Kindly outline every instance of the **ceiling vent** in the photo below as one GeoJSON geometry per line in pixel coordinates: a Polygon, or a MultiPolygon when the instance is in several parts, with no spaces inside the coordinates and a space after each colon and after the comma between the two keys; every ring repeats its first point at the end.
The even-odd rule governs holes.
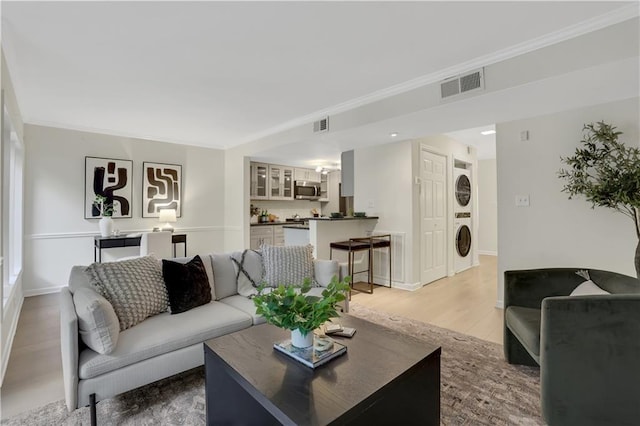
{"type": "Polygon", "coordinates": [[[329,121],[329,116],[314,122],[313,125],[313,132],[315,133],[326,132],[328,131],[329,121]]]}
{"type": "Polygon", "coordinates": [[[472,91],[484,89],[484,77],[483,68],[472,72],[447,79],[441,83],[441,99],[445,99],[472,91]]]}

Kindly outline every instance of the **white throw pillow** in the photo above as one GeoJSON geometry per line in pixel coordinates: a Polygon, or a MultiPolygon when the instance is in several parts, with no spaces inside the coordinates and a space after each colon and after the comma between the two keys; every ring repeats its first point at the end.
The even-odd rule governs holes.
{"type": "Polygon", "coordinates": [[[232,262],[233,262],[237,286],[237,294],[247,297],[252,297],[257,294],[257,287],[263,283],[264,269],[262,256],[260,252],[253,250],[245,250],[242,252],[236,252],[231,255],[232,262]]]}
{"type": "Polygon", "coordinates": [[[598,295],[609,295],[610,293],[596,285],[595,283],[590,280],[587,280],[574,289],[570,296],[575,296],[598,295]]]}
{"type": "Polygon", "coordinates": [[[92,289],[87,287],[83,287],[76,290],[73,296],[73,300],[78,318],[79,333],[82,340],[88,347],[100,354],[110,354],[115,348],[118,340],[120,327],[119,321],[115,312],[112,306],[107,300],[92,289]]]}

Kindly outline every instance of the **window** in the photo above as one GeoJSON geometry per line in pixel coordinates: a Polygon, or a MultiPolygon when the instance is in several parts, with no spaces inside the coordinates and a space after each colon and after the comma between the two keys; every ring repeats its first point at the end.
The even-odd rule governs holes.
{"type": "Polygon", "coordinates": [[[23,261],[23,188],[24,166],[24,147],[13,126],[5,105],[3,109],[2,134],[2,250],[3,306],[11,295],[11,291],[22,271],[23,261]]]}

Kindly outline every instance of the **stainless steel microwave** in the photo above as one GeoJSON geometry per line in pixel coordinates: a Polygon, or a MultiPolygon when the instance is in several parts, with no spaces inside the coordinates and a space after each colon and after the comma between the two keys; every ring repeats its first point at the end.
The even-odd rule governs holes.
{"type": "Polygon", "coordinates": [[[295,181],[294,194],[295,199],[318,200],[321,194],[321,182],[301,181],[295,181]]]}

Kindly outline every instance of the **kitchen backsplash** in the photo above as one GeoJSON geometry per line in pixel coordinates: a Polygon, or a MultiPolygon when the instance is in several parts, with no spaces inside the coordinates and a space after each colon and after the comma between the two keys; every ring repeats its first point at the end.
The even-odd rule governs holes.
{"type": "Polygon", "coordinates": [[[259,201],[255,200],[250,203],[260,211],[267,210],[268,213],[278,216],[278,220],[283,221],[287,218],[291,218],[297,214],[301,217],[312,217],[311,210],[315,208],[318,213],[321,214],[321,203],[316,201],[303,201],[299,200],[295,201],[275,201],[269,200],[259,201]]]}

